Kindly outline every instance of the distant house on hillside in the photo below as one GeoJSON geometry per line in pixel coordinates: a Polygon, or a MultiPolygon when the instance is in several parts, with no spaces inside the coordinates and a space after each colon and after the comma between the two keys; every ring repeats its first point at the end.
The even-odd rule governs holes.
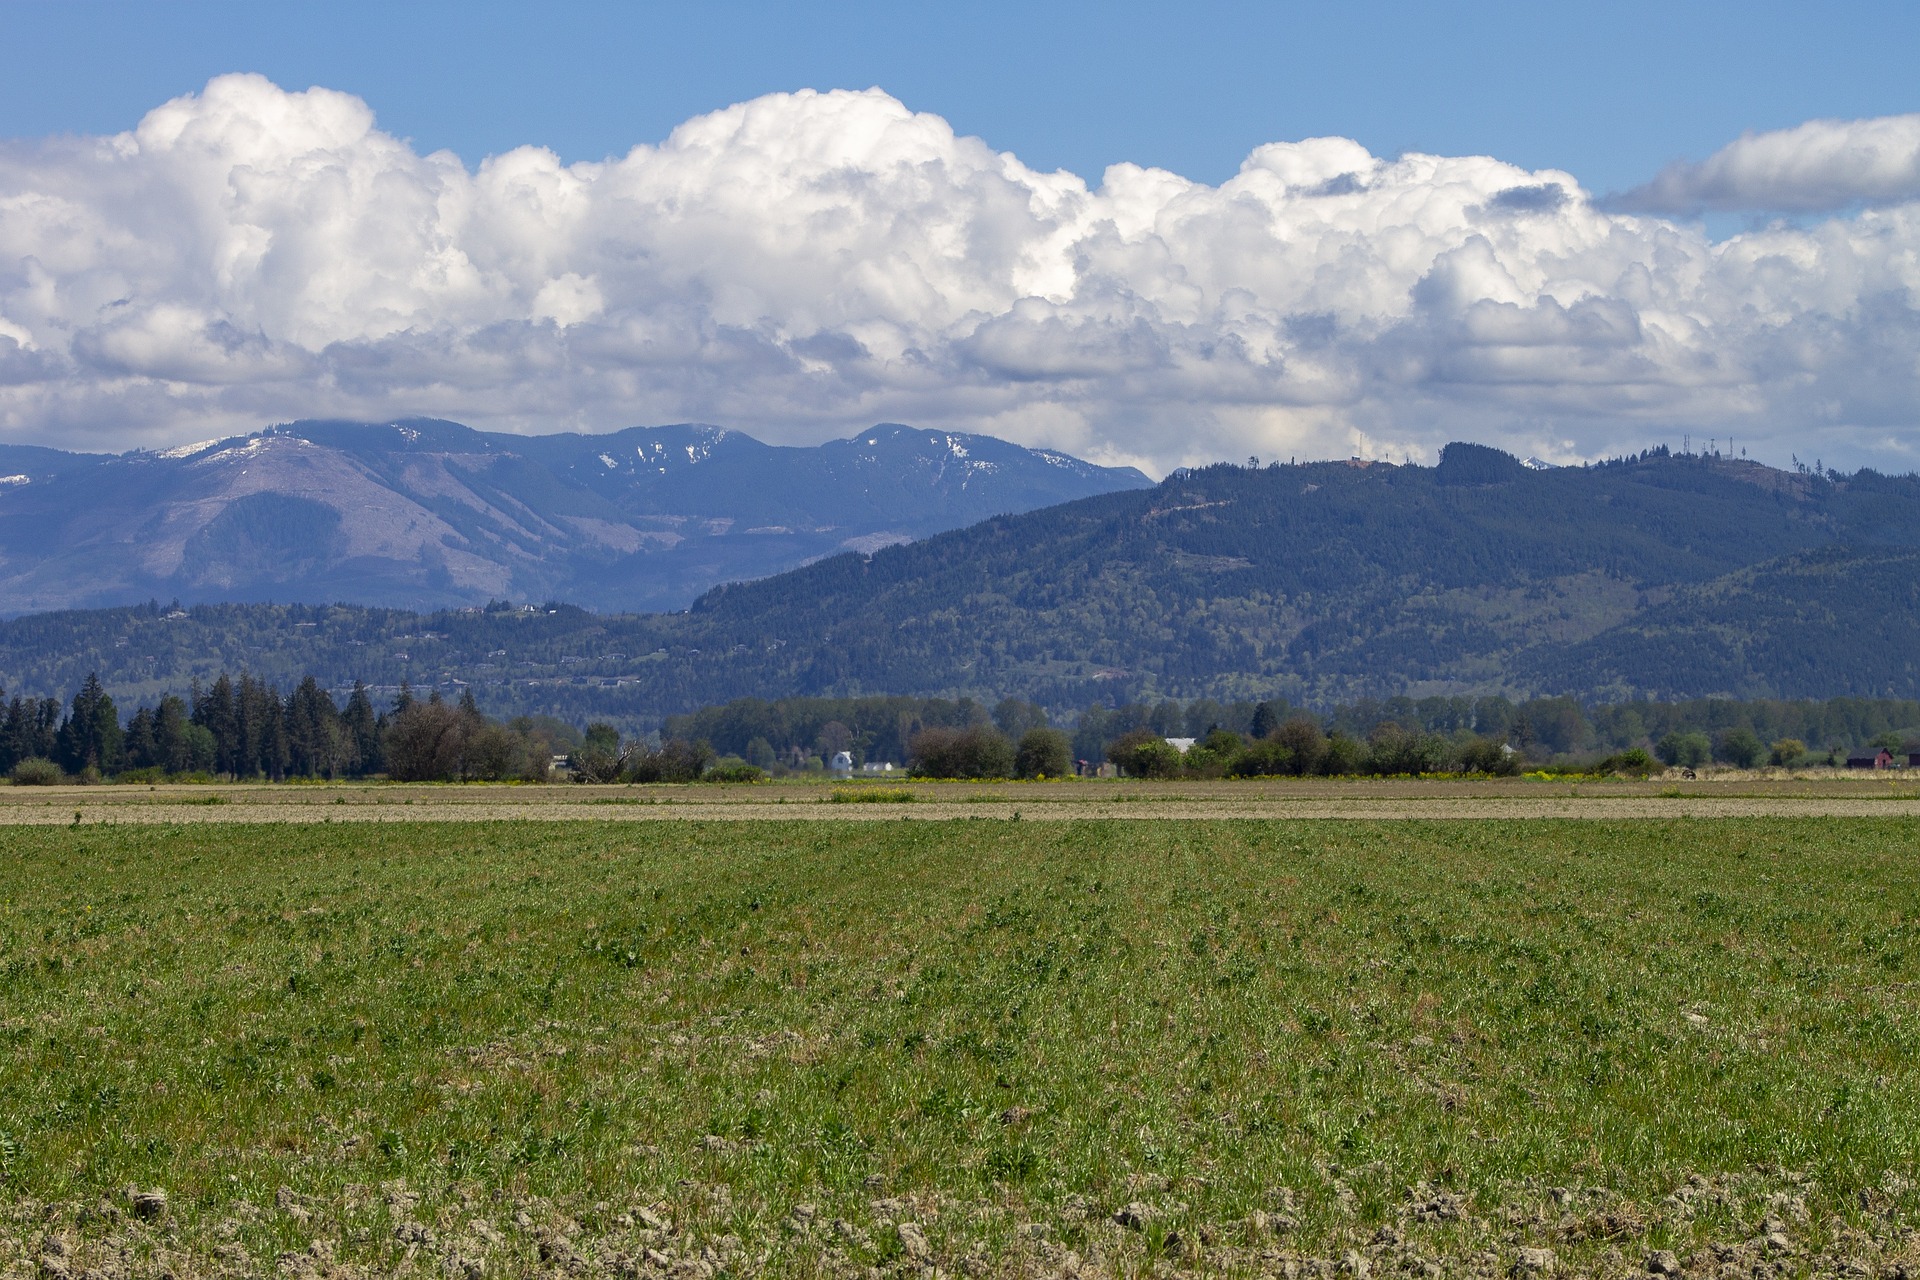
{"type": "Polygon", "coordinates": [[[1846,767],[1850,769],[1859,769],[1882,770],[1894,767],[1894,758],[1890,750],[1883,748],[1864,748],[1851,753],[1846,760],[1846,767]]]}

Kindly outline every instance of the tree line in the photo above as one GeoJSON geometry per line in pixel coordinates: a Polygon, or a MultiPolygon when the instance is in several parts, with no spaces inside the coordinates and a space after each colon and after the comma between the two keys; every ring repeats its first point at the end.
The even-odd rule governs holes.
{"type": "MultiPolygon", "coordinates": [[[[1382,727],[1414,732],[1432,740],[1424,751],[1441,760],[1475,740],[1511,745],[1523,759],[1541,760],[1579,751],[1597,740],[1594,725],[1578,702],[1567,697],[1517,701],[1496,697],[1368,700],[1316,712],[1283,699],[1224,701],[1208,698],[1091,706],[1070,717],[1059,717],[1041,704],[1011,697],[990,706],[972,699],[890,697],[741,699],[666,720],[668,737],[707,741],[723,757],[734,756],[770,771],[822,769],[836,751],[848,751],[856,764],[879,760],[914,766],[934,744],[950,742],[953,731],[973,730],[970,749],[996,761],[1017,751],[1030,731],[1053,728],[1064,734],[1067,761],[1075,770],[1113,760],[1114,744],[1131,736],[1206,738],[1222,730],[1251,747],[1289,720],[1310,720],[1326,740],[1367,746],[1382,727]],[[985,729],[996,733],[1005,745],[986,750],[985,729]]],[[[1331,748],[1329,759],[1359,768],[1362,757],[1343,745],[1331,748]]]]}
{"type": "MultiPolygon", "coordinates": [[[[1444,773],[1507,776],[1520,773],[1524,758],[1507,744],[1488,738],[1455,739],[1389,724],[1378,728],[1365,742],[1338,731],[1328,734],[1313,717],[1297,715],[1269,726],[1257,737],[1216,726],[1199,740],[1182,740],[1185,749],[1147,727],[1132,728],[1104,745],[1104,758],[1123,776],[1154,779],[1284,776],[1388,776],[1444,773]]],[[[1028,728],[1016,741],[990,723],[959,729],[932,728],[914,736],[909,749],[908,775],[933,778],[1040,778],[1069,776],[1085,765],[1072,759],[1068,733],[1047,727],[1028,728]]],[[[1645,773],[1652,769],[1652,758],[1640,751],[1609,760],[1609,771],[1645,773]]]]}
{"type": "Polygon", "coordinates": [[[1019,776],[1021,768],[1010,762],[1033,729],[1062,732],[1072,771],[1120,761],[1116,753],[1147,739],[1193,738],[1203,754],[1189,758],[1188,772],[1235,767],[1221,758],[1231,736],[1240,742],[1237,768],[1244,773],[1349,773],[1494,772],[1486,743],[1501,751],[1502,764],[1578,764],[1659,759],[1669,764],[1815,764],[1841,760],[1850,749],[1865,745],[1920,751],[1920,701],[1901,699],[1708,699],[1587,705],[1569,696],[1515,700],[1495,695],[1365,698],[1324,709],[1296,706],[1284,698],[1225,701],[1210,698],[1096,705],[1067,716],[1015,697],[989,705],[970,699],[887,697],[740,699],[667,720],[669,737],[708,742],[723,761],[733,757],[771,772],[822,770],[837,751],[848,751],[856,764],[884,760],[918,769],[953,768],[962,776],[1019,776]],[[1290,723],[1290,756],[1281,761],[1274,734],[1290,723]]]}
{"type": "Polygon", "coordinates": [[[451,701],[435,691],[422,698],[405,685],[383,706],[362,682],[340,703],[310,675],[285,693],[255,675],[222,675],[140,707],[126,719],[95,675],[68,702],[0,693],[0,773],[37,779],[190,776],[269,779],[390,777],[402,781],[546,779],[554,755],[569,755],[573,775],[589,782],[727,780],[823,771],[844,750],[856,764],[887,760],[926,777],[1058,777],[1110,763],[1135,776],[1240,776],[1324,774],[1499,773],[1551,762],[1634,769],[1653,765],[1837,763],[1856,746],[1920,751],[1920,702],[1896,699],[1764,700],[1710,699],[1586,706],[1571,698],[1450,697],[1365,699],[1316,712],[1281,699],[1161,701],[1086,708],[1064,726],[1040,704],[1007,697],[990,708],[976,700],[908,697],[743,699],[668,719],[664,737],[628,737],[600,722],[581,732],[556,719],[526,716],[500,721],[482,714],[470,688],[451,701]],[[1184,755],[1165,740],[1194,739],[1184,755]]]}
{"type": "Polygon", "coordinates": [[[546,779],[553,756],[579,744],[581,736],[562,722],[532,716],[499,723],[481,714],[469,689],[450,703],[436,691],[421,699],[404,683],[390,705],[377,708],[370,690],[358,681],[342,706],[310,675],[285,694],[247,673],[234,678],[224,672],[205,688],[195,681],[187,697],[169,694],[123,719],[96,675],[89,675],[70,703],[13,696],[0,719],[0,771],[21,780],[223,776],[239,779],[360,778],[382,775],[402,781],[546,779]]]}

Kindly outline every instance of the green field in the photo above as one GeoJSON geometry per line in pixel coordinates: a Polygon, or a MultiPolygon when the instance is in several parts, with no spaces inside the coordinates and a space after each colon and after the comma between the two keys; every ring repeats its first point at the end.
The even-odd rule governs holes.
{"type": "Polygon", "coordinates": [[[924,821],[556,823],[10,828],[0,839],[0,1275],[396,1274],[996,1274],[1644,1272],[1669,1262],[1689,1272],[1915,1274],[1920,1152],[1920,827],[1901,819],[1450,822],[924,821]]]}

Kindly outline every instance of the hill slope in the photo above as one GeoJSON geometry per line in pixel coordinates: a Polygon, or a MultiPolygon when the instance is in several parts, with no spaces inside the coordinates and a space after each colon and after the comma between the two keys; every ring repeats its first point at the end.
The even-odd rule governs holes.
{"type": "Polygon", "coordinates": [[[1861,475],[1834,481],[1723,459],[1655,456],[1595,468],[1530,471],[1491,450],[1452,445],[1439,468],[1323,464],[1258,470],[1221,466],[1174,478],[1149,493],[1114,495],[991,521],[862,560],[845,556],[778,578],[716,590],[694,607],[710,643],[807,634],[818,642],[772,655],[773,685],[803,689],[953,687],[1021,689],[1050,701],[1083,702],[1102,692],[1246,695],[1278,690],[1318,702],[1367,694],[1491,689],[1588,695],[1889,692],[1905,660],[1878,657],[1901,627],[1920,620],[1912,594],[1890,584],[1912,580],[1913,559],[1867,549],[1920,546],[1920,480],[1861,475]],[[1803,594],[1815,567],[1829,608],[1814,610],[1803,594]]]}
{"type": "Polygon", "coordinates": [[[0,624],[0,679],[11,688],[64,695],[96,669],[116,693],[140,698],[222,669],[247,669],[284,683],[310,670],[332,685],[469,682],[491,710],[611,716],[633,724],[730,697],[865,693],[1019,695],[1061,708],[1161,696],[1272,696],[1317,703],[1400,693],[1574,694],[1591,698],[1735,696],[1920,696],[1920,661],[1910,656],[1920,624],[1920,480],[1872,475],[1823,478],[1721,459],[1653,456],[1593,468],[1532,471],[1493,451],[1452,445],[1438,468],[1317,464],[1256,470],[1223,466],[1177,476],[1149,490],[1100,495],[709,592],[685,615],[597,615],[577,609],[416,613],[355,607],[207,606],[179,612],[150,608],[52,614],[0,624]]]}
{"type": "Polygon", "coordinates": [[[336,600],[418,607],[479,604],[493,598],[562,598],[605,609],[679,609],[716,583],[761,577],[848,549],[865,551],[1009,512],[1150,483],[1140,474],[976,436],[884,426],[817,448],[772,447],[740,433],[699,426],[636,428],[606,436],[507,437],[429,419],[386,424],[305,422],[184,449],[107,457],[0,446],[0,613],[172,597],[188,600],[336,600]]]}

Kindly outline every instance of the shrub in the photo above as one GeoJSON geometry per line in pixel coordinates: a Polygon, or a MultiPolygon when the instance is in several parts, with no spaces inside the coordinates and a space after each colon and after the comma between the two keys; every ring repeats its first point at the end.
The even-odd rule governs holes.
{"type": "Polygon", "coordinates": [[[909,776],[957,779],[980,778],[1004,778],[1012,775],[1016,764],[1014,747],[1006,737],[990,726],[976,725],[963,729],[927,728],[914,735],[908,744],[909,776]]]}
{"type": "Polygon", "coordinates": [[[1803,741],[1792,738],[1782,738],[1771,744],[1770,763],[1777,766],[1791,766],[1807,753],[1807,747],[1803,741]]]}
{"type": "Polygon", "coordinates": [[[65,775],[58,765],[52,761],[41,757],[29,757],[16,763],[9,775],[14,785],[56,785],[65,781],[65,775]]]}
{"type": "Polygon", "coordinates": [[[1717,736],[1713,744],[1715,757],[1743,769],[1754,767],[1766,753],[1767,749],[1751,729],[1742,726],[1724,730],[1717,736]]]}
{"type": "Polygon", "coordinates": [[[456,708],[443,703],[415,702],[397,714],[389,725],[385,737],[385,751],[390,779],[403,782],[448,781],[460,776],[469,722],[456,708]]]}
{"type": "Polygon", "coordinates": [[[757,783],[765,781],[769,775],[763,770],[738,758],[716,764],[702,776],[701,781],[713,783],[757,783]]]}
{"type": "Polygon", "coordinates": [[[525,739],[494,723],[470,724],[461,752],[461,774],[467,779],[495,781],[511,778],[544,777],[544,768],[535,770],[525,739]]]}
{"type": "Polygon", "coordinates": [[[1539,780],[1592,778],[1599,775],[1598,766],[1572,762],[1546,762],[1524,771],[1522,777],[1539,780]]]}
{"type": "Polygon", "coordinates": [[[1343,733],[1335,733],[1327,738],[1317,772],[1330,776],[1352,775],[1361,772],[1366,753],[1366,749],[1363,744],[1343,733]]]}
{"type": "Polygon", "coordinates": [[[413,702],[398,713],[389,724],[382,744],[387,774],[392,780],[408,782],[511,779],[546,780],[550,753],[547,741],[484,720],[475,712],[441,702],[413,702]]]}
{"type": "Polygon", "coordinates": [[[1126,776],[1151,779],[1165,779],[1179,776],[1183,766],[1182,754],[1161,736],[1146,728],[1140,728],[1129,732],[1107,746],[1106,755],[1126,776]]]}
{"type": "Polygon", "coordinates": [[[1505,742],[1494,738],[1481,737],[1463,744],[1457,751],[1456,764],[1460,772],[1501,776],[1513,776],[1520,772],[1521,765],[1518,753],[1510,750],[1505,742]]]}
{"type": "Polygon", "coordinates": [[[1237,755],[1228,767],[1229,775],[1236,777],[1249,777],[1287,775],[1294,773],[1295,753],[1276,738],[1270,737],[1256,742],[1237,755]]]}
{"type": "Polygon", "coordinates": [[[1220,752],[1195,743],[1182,758],[1182,769],[1187,776],[1209,779],[1215,779],[1225,776],[1239,754],[1238,748],[1220,752]]]}
{"type": "Polygon", "coordinates": [[[705,740],[670,739],[655,750],[644,750],[633,753],[628,776],[632,781],[642,783],[684,783],[698,781],[714,761],[714,752],[705,740]]]}
{"type": "Polygon", "coordinates": [[[1239,734],[1227,729],[1216,727],[1209,730],[1197,745],[1201,748],[1213,753],[1225,756],[1236,754],[1246,746],[1246,740],[1239,734]]]}
{"type": "Polygon", "coordinates": [[[1594,767],[1594,772],[1646,778],[1657,769],[1658,763],[1644,748],[1634,747],[1606,757],[1594,767]]]}
{"type": "Polygon", "coordinates": [[[619,733],[612,726],[598,722],[588,725],[582,745],[568,754],[575,780],[584,783],[616,783],[628,769],[631,753],[622,751],[619,733]]]}
{"type": "Polygon", "coordinates": [[[1295,716],[1282,723],[1273,733],[1272,740],[1288,753],[1285,772],[1300,776],[1322,772],[1328,750],[1328,740],[1317,722],[1303,716],[1295,716]]]}
{"type": "Polygon", "coordinates": [[[1015,773],[1020,778],[1053,777],[1064,777],[1073,772],[1069,738],[1060,730],[1042,727],[1028,730],[1020,739],[1015,755],[1015,773]]]}
{"type": "Polygon", "coordinates": [[[1655,747],[1655,755],[1664,763],[1671,767],[1693,767],[1705,763],[1711,756],[1712,744],[1705,734],[1698,732],[1683,733],[1672,731],[1663,736],[1655,747]]]}
{"type": "Polygon", "coordinates": [[[1362,767],[1365,772],[1381,775],[1415,775],[1440,771],[1446,762],[1446,744],[1436,736],[1402,728],[1396,724],[1388,723],[1377,728],[1373,733],[1362,767]]]}

